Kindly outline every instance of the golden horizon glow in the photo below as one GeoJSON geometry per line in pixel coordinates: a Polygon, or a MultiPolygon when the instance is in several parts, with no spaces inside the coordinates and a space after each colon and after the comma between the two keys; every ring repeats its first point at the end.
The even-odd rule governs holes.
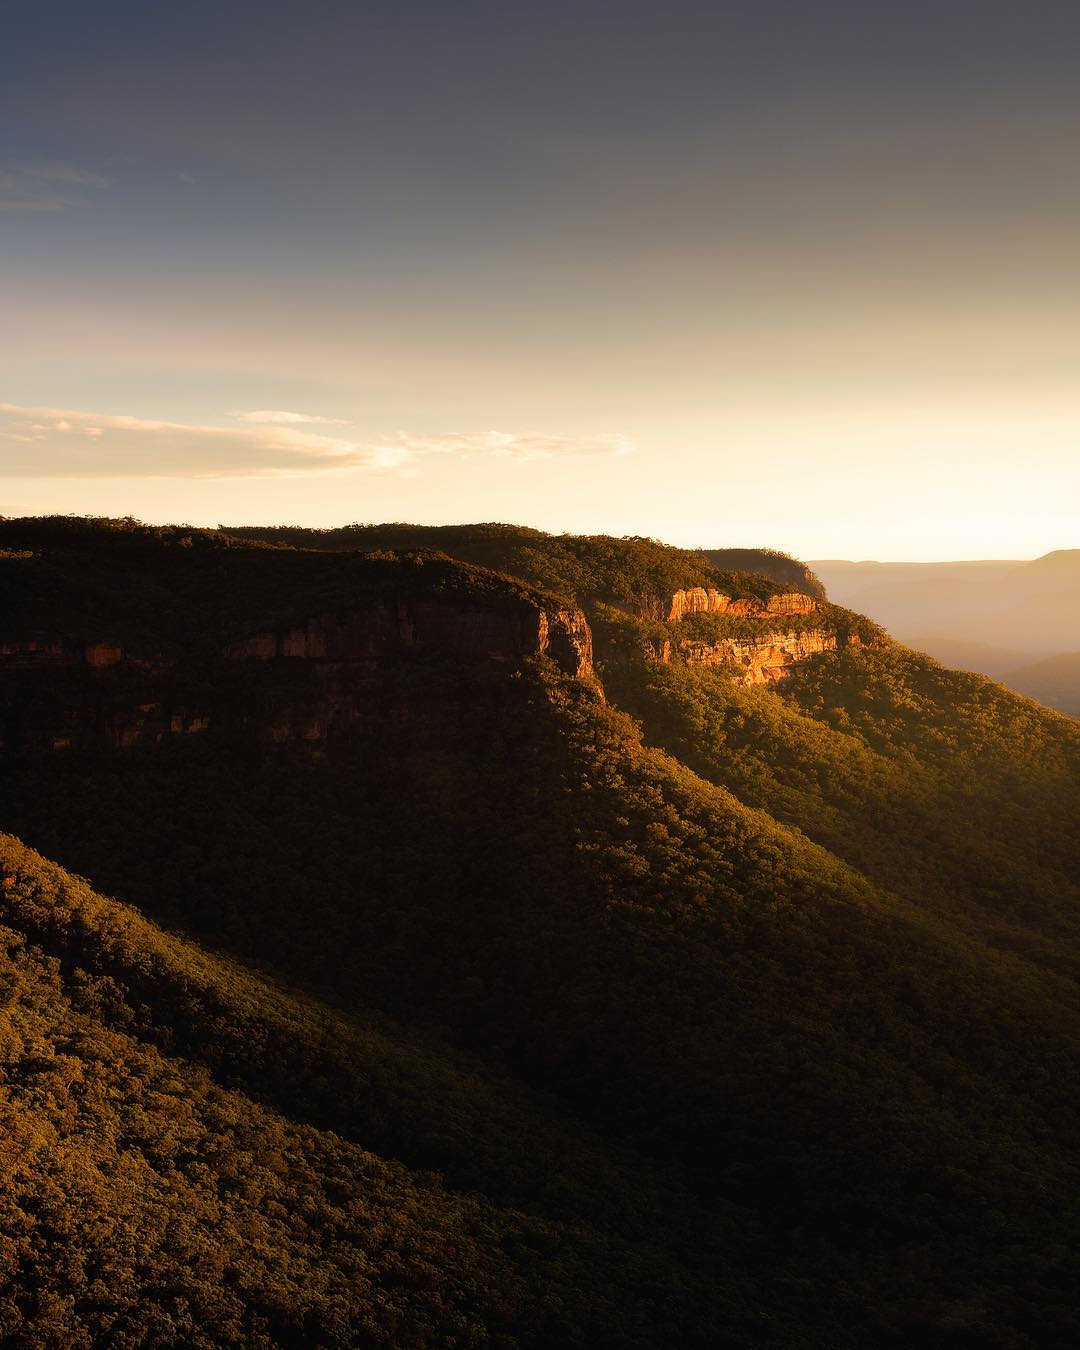
{"type": "MultiPolygon", "coordinates": [[[[358,6],[295,44],[288,30],[221,15],[217,57],[197,25],[174,30],[165,86],[146,82],[162,47],[149,10],[99,53],[102,70],[38,44],[0,92],[0,111],[28,131],[1,153],[0,514],[83,511],[191,521],[508,520],[556,530],[645,534],[684,543],[776,546],[805,556],[927,558],[1028,557],[1080,543],[1080,191],[1073,168],[1080,104],[1071,63],[1077,16],[1039,24],[1003,9],[978,28],[900,8],[813,7],[778,33],[754,7],[687,5],[677,24],[627,6],[614,47],[610,17],[556,1],[543,25],[493,26],[469,5],[427,15],[422,30],[395,14],[374,30],[358,6]],[[294,420],[252,421],[261,409],[294,420]]],[[[92,44],[101,36],[87,13],[73,8],[68,21],[92,44]]]]}

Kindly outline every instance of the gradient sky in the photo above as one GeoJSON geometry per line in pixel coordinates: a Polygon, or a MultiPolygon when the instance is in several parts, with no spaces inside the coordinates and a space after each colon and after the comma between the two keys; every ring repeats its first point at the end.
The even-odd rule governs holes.
{"type": "Polygon", "coordinates": [[[4,0],[0,17],[0,514],[77,511],[199,523],[512,520],[552,529],[646,534],[689,545],[769,545],[812,557],[1025,557],[1080,544],[1080,4],[941,0],[758,0],[751,2],[301,0],[4,0]]]}

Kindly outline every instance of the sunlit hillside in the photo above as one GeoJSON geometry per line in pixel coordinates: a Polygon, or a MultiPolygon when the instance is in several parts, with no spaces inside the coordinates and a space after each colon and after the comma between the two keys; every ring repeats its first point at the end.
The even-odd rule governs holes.
{"type": "Polygon", "coordinates": [[[557,539],[508,527],[442,534],[436,554],[414,530],[371,551],[103,522],[0,522],[2,776],[3,870],[9,959],[10,1276],[5,1335],[206,1343],[863,1346],[869,1343],[1071,1345],[1079,1329],[1067,1288],[1080,1189],[1074,1069],[1080,1044],[1077,815],[1080,804],[1078,724],[977,676],[951,672],[820,597],[816,581],[790,560],[763,553],[753,574],[643,540],[557,539]],[[495,541],[518,577],[476,566],[474,551],[495,541]]]}

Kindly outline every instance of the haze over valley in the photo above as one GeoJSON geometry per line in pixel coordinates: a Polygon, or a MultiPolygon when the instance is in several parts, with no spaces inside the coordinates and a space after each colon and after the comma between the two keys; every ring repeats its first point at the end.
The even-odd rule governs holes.
{"type": "Polygon", "coordinates": [[[979,561],[948,563],[860,563],[826,560],[811,563],[836,601],[871,615],[898,639],[935,657],[945,665],[977,671],[1062,711],[1080,716],[1080,549],[1062,549],[1030,561],[979,561]]]}

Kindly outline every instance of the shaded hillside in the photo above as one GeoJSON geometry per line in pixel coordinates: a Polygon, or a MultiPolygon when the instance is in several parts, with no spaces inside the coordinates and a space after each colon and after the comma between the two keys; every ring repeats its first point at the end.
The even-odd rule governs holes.
{"type": "Polygon", "coordinates": [[[5,626],[0,641],[0,746],[23,750],[129,746],[222,730],[269,740],[319,742],[361,719],[386,717],[389,708],[380,693],[384,672],[400,660],[420,662],[438,653],[472,661],[518,662],[527,655],[548,655],[568,674],[592,678],[591,634],[582,614],[522,581],[456,562],[437,552],[334,554],[241,544],[217,533],[56,520],[0,522],[0,541],[18,544],[0,558],[0,600],[5,626]]]}
{"type": "Polygon", "coordinates": [[[703,554],[715,565],[725,571],[760,572],[788,588],[803,591],[820,599],[824,599],[826,594],[824,586],[812,570],[803,562],[779,551],[768,549],[726,549],[702,549],[703,554]]]}
{"type": "Polygon", "coordinates": [[[266,628],[287,626],[324,612],[350,608],[371,610],[431,595],[467,611],[470,603],[487,612],[512,615],[528,608],[559,608],[527,581],[450,561],[448,555],[428,549],[395,553],[380,549],[345,556],[242,542],[220,532],[178,527],[150,527],[123,520],[112,522],[57,517],[0,520],[3,639],[57,637],[71,644],[81,641],[132,642],[142,650],[180,648],[187,659],[266,628]]]}
{"type": "Polygon", "coordinates": [[[388,1024],[346,1020],[159,931],[129,908],[107,900],[8,836],[0,836],[0,877],[4,895],[2,1050],[4,1296],[0,1301],[0,1334],[8,1344],[551,1345],[649,1345],[668,1335],[706,1344],[712,1319],[753,1317],[734,1284],[710,1290],[706,1322],[702,1281],[664,1251],[679,1213],[679,1189],[587,1136],[550,1121],[546,1105],[388,1024]]]}
{"type": "MultiPolygon", "coordinates": [[[[44,751],[37,742],[7,750],[0,805],[7,829],[190,940],[167,939],[142,918],[91,900],[58,875],[12,909],[11,923],[71,980],[73,966],[119,985],[94,1012],[103,1026],[205,1070],[242,1101],[404,1169],[437,1169],[421,1186],[438,1235],[468,1201],[473,1248],[410,1246],[403,1269],[423,1264],[441,1307],[474,1319],[454,1343],[662,1345],[1073,1345],[1080,1330],[1070,1279],[1080,1185],[1075,1076],[1080,1034],[1076,813],[1080,806],[1080,747],[1076,725],[975,677],[957,675],[893,644],[817,652],[781,685],[746,685],[739,666],[695,663],[677,644],[683,631],[720,646],[743,626],[776,621],[753,607],[783,593],[780,582],[732,578],[748,610],[643,616],[640,572],[622,581],[622,604],[574,590],[595,619],[603,690],[543,649],[392,642],[337,673],[357,715],[328,722],[320,738],[264,734],[318,690],[325,657],[278,644],[230,664],[253,683],[241,717],[212,717],[200,733],[44,751]],[[205,951],[239,955],[303,992],[286,996],[205,951]],[[660,628],[674,645],[666,662],[655,653],[660,628]]],[[[142,538],[136,591],[167,576],[193,634],[201,604],[216,642],[231,642],[234,605],[212,589],[229,566],[261,602],[250,626],[304,624],[303,601],[379,607],[386,597],[354,586],[367,568],[411,571],[408,603],[461,613],[559,612],[571,599],[439,558],[363,558],[170,536],[142,538]]],[[[364,1320],[381,1301],[376,1278],[318,1330],[327,1344],[381,1343],[364,1320]]],[[[55,580],[57,614],[79,571],[68,545],[38,541],[34,559],[55,580]]],[[[259,1272],[236,1290],[235,1329],[210,1333],[228,1344],[261,1313],[259,1272]]],[[[860,616],[805,605],[783,620],[875,635],[860,616]]],[[[401,1312],[415,1344],[448,1342],[428,1302],[401,1312]]],[[[134,649],[149,618],[113,598],[134,649]]],[[[660,580],[693,581],[689,562],[673,549],[660,580]]],[[[87,692],[117,670],[82,666],[72,678],[87,692]]],[[[305,1176],[288,1161],[280,1182],[286,1207],[305,1176]]],[[[107,564],[84,528],[77,554],[107,564]]],[[[330,1228],[350,1250],[354,1231],[336,1215],[330,1228]]],[[[154,672],[128,668],[131,699],[154,672]]],[[[263,1251],[286,1252],[286,1235],[267,1231],[263,1251]]],[[[88,694],[76,717],[93,722],[98,704],[88,694]]],[[[283,1317],[303,1299],[290,1285],[283,1317]]]]}

